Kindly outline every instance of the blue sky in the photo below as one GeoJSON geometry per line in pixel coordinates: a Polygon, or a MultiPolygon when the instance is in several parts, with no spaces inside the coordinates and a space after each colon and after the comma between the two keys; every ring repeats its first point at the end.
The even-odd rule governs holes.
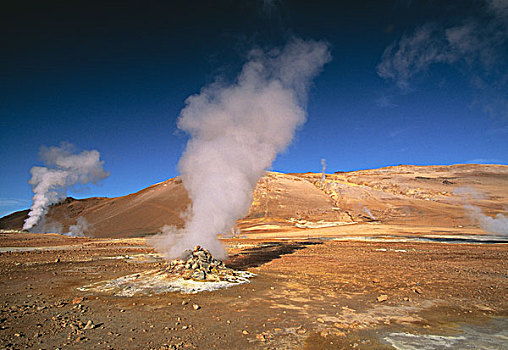
{"type": "Polygon", "coordinates": [[[37,154],[41,145],[52,146],[68,140],[80,149],[97,149],[111,174],[101,185],[69,192],[74,197],[125,195],[177,175],[177,163],[188,137],[176,129],[176,120],[187,98],[218,77],[227,80],[235,77],[253,47],[269,48],[282,45],[294,36],[329,42],[333,58],[313,84],[308,105],[308,121],[298,131],[292,144],[273,164],[272,170],[287,172],[321,171],[321,158],[326,158],[329,172],[371,168],[401,164],[508,163],[508,4],[502,0],[450,1],[190,1],[116,2],[17,1],[3,6],[0,16],[0,34],[3,44],[0,60],[0,123],[1,147],[0,215],[29,207],[32,194],[28,182],[31,166],[40,165],[37,154]]]}

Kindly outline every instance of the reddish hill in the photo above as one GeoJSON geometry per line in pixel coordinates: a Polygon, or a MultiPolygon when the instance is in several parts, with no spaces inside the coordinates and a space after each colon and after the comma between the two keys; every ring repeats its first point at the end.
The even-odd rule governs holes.
{"type": "MultiPolygon", "coordinates": [[[[321,174],[308,173],[302,174],[285,174],[269,172],[259,181],[254,194],[253,203],[248,215],[237,224],[245,232],[253,232],[269,225],[292,228],[299,224],[308,227],[313,225],[342,224],[375,220],[390,224],[453,226],[475,225],[464,210],[464,204],[472,204],[479,207],[484,213],[492,216],[501,213],[505,213],[508,206],[508,166],[492,165],[411,166],[411,164],[377,169],[327,174],[323,181],[321,174]],[[482,194],[482,198],[464,195],[473,189],[482,194]]],[[[178,177],[151,186],[136,193],[116,198],[69,199],[52,207],[47,216],[49,222],[59,222],[65,231],[81,215],[94,227],[93,237],[132,237],[150,235],[159,231],[162,226],[167,224],[180,226],[184,223],[180,215],[189,204],[187,193],[178,177]]],[[[24,210],[0,219],[0,229],[21,229],[28,211],[24,210]]]]}

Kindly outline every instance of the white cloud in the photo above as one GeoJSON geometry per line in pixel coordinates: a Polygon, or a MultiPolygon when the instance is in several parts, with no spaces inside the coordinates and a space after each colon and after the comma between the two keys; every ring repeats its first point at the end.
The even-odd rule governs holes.
{"type": "Polygon", "coordinates": [[[21,206],[25,205],[30,204],[30,201],[21,199],[5,198],[0,198],[0,207],[4,207],[21,206]]]}
{"type": "Polygon", "coordinates": [[[427,23],[415,29],[413,33],[404,35],[398,40],[390,44],[385,50],[377,67],[377,72],[380,77],[392,81],[401,89],[407,91],[412,80],[435,64],[457,65],[468,77],[475,92],[474,101],[482,104],[485,112],[491,115],[499,115],[508,120],[508,63],[506,57],[508,53],[508,0],[490,0],[486,2],[485,11],[476,18],[465,19],[449,27],[439,23],[427,23]]]}

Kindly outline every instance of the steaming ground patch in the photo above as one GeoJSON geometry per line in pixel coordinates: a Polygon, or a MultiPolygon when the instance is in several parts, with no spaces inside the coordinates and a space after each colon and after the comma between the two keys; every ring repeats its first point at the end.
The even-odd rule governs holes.
{"type": "Polygon", "coordinates": [[[84,287],[78,290],[85,291],[103,292],[119,296],[132,296],[140,294],[146,294],[150,295],[170,292],[195,293],[206,291],[211,291],[249,282],[248,278],[254,276],[253,274],[245,271],[239,271],[226,267],[223,262],[214,258],[209,251],[198,246],[191,250],[186,250],[182,258],[173,260],[163,269],[150,270],[142,273],[134,274],[118,278],[110,281],[100,282],[84,287]]]}
{"type": "Polygon", "coordinates": [[[137,295],[151,295],[174,292],[179,292],[187,294],[193,294],[206,291],[212,291],[231,287],[249,282],[249,278],[253,278],[254,274],[246,271],[236,271],[234,275],[228,276],[222,281],[195,281],[173,276],[169,273],[163,270],[156,269],[140,273],[132,274],[111,280],[99,282],[76,288],[80,291],[99,294],[106,294],[124,297],[131,297],[137,295]]]}

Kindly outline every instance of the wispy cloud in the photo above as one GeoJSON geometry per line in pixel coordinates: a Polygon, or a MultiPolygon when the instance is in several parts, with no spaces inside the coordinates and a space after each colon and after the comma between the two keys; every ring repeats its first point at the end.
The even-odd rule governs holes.
{"type": "Polygon", "coordinates": [[[400,136],[410,131],[417,129],[419,127],[413,126],[409,126],[411,127],[402,127],[394,129],[393,128],[390,132],[389,130],[388,136],[391,138],[395,138],[400,136]]]}
{"type": "Polygon", "coordinates": [[[475,158],[477,159],[472,159],[465,162],[465,164],[504,164],[507,163],[499,159],[485,158],[475,158]]]}
{"type": "Polygon", "coordinates": [[[409,90],[411,81],[420,74],[428,70],[431,65],[437,64],[460,65],[462,70],[468,74],[473,88],[484,93],[478,94],[477,100],[481,102],[486,113],[500,115],[508,120],[508,63],[506,59],[508,39],[508,0],[486,0],[483,13],[479,14],[478,18],[467,18],[452,26],[448,26],[438,23],[427,23],[415,29],[413,33],[404,35],[386,48],[377,67],[377,72],[380,77],[394,82],[403,91],[409,90]]]}
{"type": "Polygon", "coordinates": [[[13,198],[0,198],[0,217],[3,217],[14,212],[18,210],[21,210],[29,207],[31,202],[28,200],[13,198]]]}
{"type": "Polygon", "coordinates": [[[29,205],[31,202],[27,200],[10,198],[0,198],[0,207],[5,207],[18,206],[29,205]]]}
{"type": "Polygon", "coordinates": [[[393,102],[392,101],[392,97],[390,96],[383,96],[375,100],[377,106],[383,108],[394,108],[398,106],[398,105],[393,102]]]}

